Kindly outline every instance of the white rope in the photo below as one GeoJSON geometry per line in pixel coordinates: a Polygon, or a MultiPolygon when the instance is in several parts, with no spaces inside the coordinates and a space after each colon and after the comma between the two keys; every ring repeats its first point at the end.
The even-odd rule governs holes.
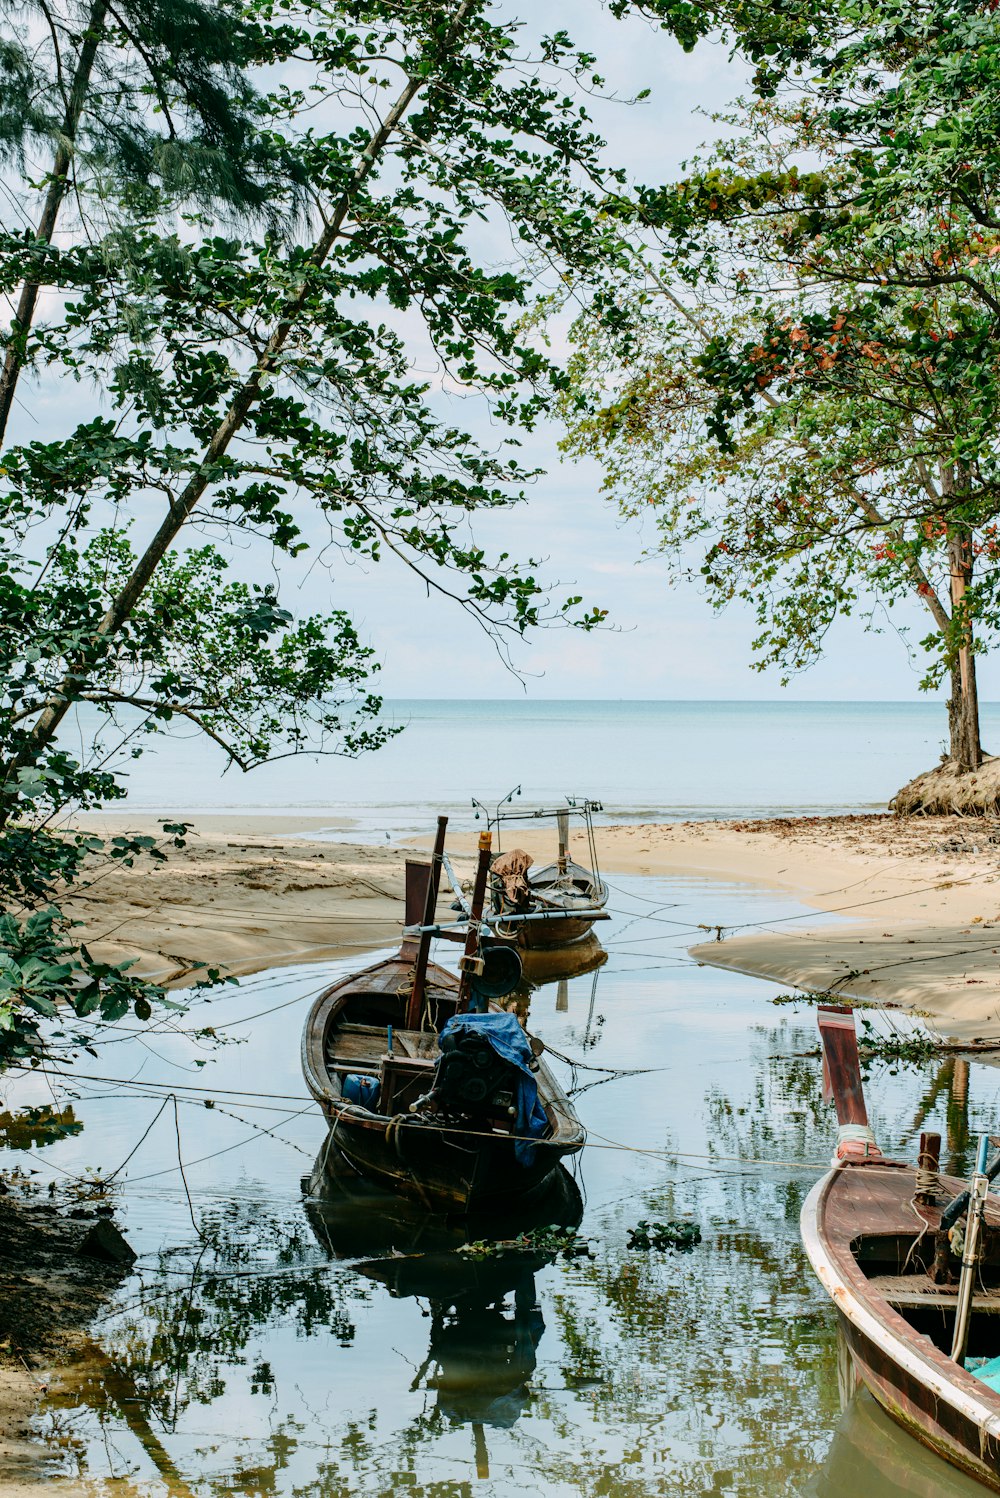
{"type": "Polygon", "coordinates": [[[881,1154],[872,1130],[867,1124],[847,1123],[839,1125],[837,1145],[832,1162],[836,1166],[845,1160],[874,1157],[879,1159],[881,1154]]]}

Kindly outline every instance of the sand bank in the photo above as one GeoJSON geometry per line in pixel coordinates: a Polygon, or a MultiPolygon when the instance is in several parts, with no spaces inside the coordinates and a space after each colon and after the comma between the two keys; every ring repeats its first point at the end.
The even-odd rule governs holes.
{"type": "MultiPolygon", "coordinates": [[[[398,941],[402,927],[405,849],[308,839],[308,833],[332,828],[328,820],[274,817],[202,816],[183,851],[169,848],[166,863],[140,858],[130,869],[102,864],[89,886],[64,904],[83,924],[86,943],[104,960],[137,959],[137,972],[178,984],[192,980],[197,962],[207,963],[229,974],[244,974],[267,967],[363,952],[398,941]]],[[[159,825],[150,818],[118,816],[87,819],[86,828],[112,836],[125,831],[157,834],[159,825]]]]}
{"type": "MultiPolygon", "coordinates": [[[[788,986],[897,1005],[933,1016],[942,1032],[959,1039],[1000,1041],[1000,833],[990,825],[955,817],[900,819],[889,815],[791,818],[757,822],[696,822],[599,828],[598,839],[602,870],[608,874],[701,876],[785,890],[807,905],[838,917],[819,926],[799,917],[754,929],[722,930],[722,941],[707,941],[690,949],[697,960],[772,979],[788,986]]],[[[552,858],[552,829],[505,829],[505,847],[515,840],[541,861],[552,858]]],[[[711,926],[717,917],[708,891],[698,919],[711,926]]],[[[584,862],[585,840],[575,834],[571,847],[584,862]]],[[[454,839],[458,846],[471,848],[474,838],[454,839]]]]}
{"type": "MultiPolygon", "coordinates": [[[[607,874],[694,875],[780,889],[838,919],[814,925],[806,918],[732,932],[692,949],[695,958],[799,987],[896,1004],[933,1015],[947,1034],[1000,1041],[1000,832],[960,818],[895,819],[891,815],[618,826],[598,829],[602,868],[607,874]]],[[[402,916],[404,848],[312,840],[308,834],[337,829],[321,818],[202,816],[186,850],[161,865],[144,863],[106,873],[73,906],[91,942],[107,957],[136,956],[143,972],[183,982],[199,959],[236,973],[374,948],[398,941],[402,916]]],[[[516,840],[542,863],[554,853],[554,828],[517,829],[516,840]]],[[[155,830],[153,822],[123,816],[103,818],[106,831],[155,830]]],[[[457,833],[449,842],[466,873],[477,834],[457,833]]],[[[704,924],[714,924],[711,894],[706,892],[704,924]]],[[[572,851],[584,859],[584,840],[575,834],[572,851]]]]}
{"type": "Polygon", "coordinates": [[[820,925],[799,919],[722,933],[722,939],[692,947],[692,955],[711,964],[774,979],[790,986],[901,1006],[930,1016],[941,1032],[963,1041],[1000,1041],[1000,834],[961,818],[900,819],[867,816],[614,829],[607,841],[609,867],[653,875],[683,872],[727,877],[787,890],[804,903],[838,918],[820,925]]]}

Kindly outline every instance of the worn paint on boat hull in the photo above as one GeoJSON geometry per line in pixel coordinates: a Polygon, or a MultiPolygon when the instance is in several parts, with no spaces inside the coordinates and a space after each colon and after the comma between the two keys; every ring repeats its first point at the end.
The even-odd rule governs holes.
{"type": "MultiPolygon", "coordinates": [[[[912,1169],[885,1164],[840,1165],[814,1187],[801,1210],[802,1239],[812,1266],[833,1300],[856,1378],[863,1383],[888,1414],[923,1444],[994,1491],[1000,1492],[1000,1396],[949,1357],[878,1292],[857,1261],[854,1250],[864,1234],[893,1241],[916,1237],[911,1200],[916,1188],[916,1174],[912,1169]]],[[[943,1188],[952,1195],[963,1189],[960,1181],[942,1177],[943,1188]]],[[[1000,1227],[1000,1206],[989,1202],[990,1226],[1000,1227]]],[[[948,1329],[954,1313],[950,1306],[940,1310],[943,1328],[948,1329]]],[[[941,1299],[954,1294],[954,1287],[941,1286],[941,1299]]],[[[940,1209],[925,1209],[932,1225],[940,1209]]]]}

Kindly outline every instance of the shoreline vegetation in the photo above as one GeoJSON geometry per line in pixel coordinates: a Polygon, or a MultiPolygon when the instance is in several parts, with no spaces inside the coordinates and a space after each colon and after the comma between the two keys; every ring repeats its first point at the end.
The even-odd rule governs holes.
{"type": "MultiPolygon", "coordinates": [[[[992,823],[952,816],[901,818],[887,814],[605,826],[598,830],[602,870],[607,875],[678,876],[706,879],[704,908],[692,907],[692,927],[705,927],[705,940],[690,932],[692,958],[810,992],[827,992],[918,1012],[946,1037],[964,1042],[1000,1042],[1000,986],[995,959],[1000,951],[1000,833],[992,823]],[[818,913],[755,928],[722,929],[710,881],[747,883],[789,892],[818,913]]],[[[137,971],[179,987],[197,976],[197,960],[236,974],[394,945],[401,931],[404,847],[310,838],[332,827],[329,818],[231,814],[201,816],[187,846],[164,863],[114,870],[67,903],[88,945],[105,960],[137,959],[137,971]]],[[[152,818],[124,814],[85,820],[107,834],[156,831],[152,818]]],[[[516,838],[539,861],[551,852],[545,833],[524,829],[516,838]]],[[[455,854],[472,853],[474,833],[453,836],[455,854]]]]}

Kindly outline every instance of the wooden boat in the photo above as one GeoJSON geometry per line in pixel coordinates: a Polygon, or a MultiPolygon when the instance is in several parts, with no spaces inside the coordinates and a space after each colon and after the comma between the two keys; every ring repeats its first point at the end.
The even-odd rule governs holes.
{"type": "MultiPolygon", "coordinates": [[[[540,1055],[540,1041],[528,1046],[515,1018],[497,1009],[494,1016],[526,1052],[520,1070],[480,1035],[468,1034],[443,1057],[438,1035],[463,1010],[468,998],[465,976],[461,980],[427,958],[437,888],[432,870],[439,868],[443,850],[443,818],[433,866],[408,864],[408,930],[421,903],[428,913],[416,941],[409,936],[398,954],[337,981],[316,1000],[307,1017],[302,1042],[302,1066],[307,1085],[325,1113],[331,1131],[330,1142],[361,1175],[438,1210],[466,1213],[524,1197],[545,1182],[561,1159],[582,1149],[586,1136],[571,1103],[540,1055]],[[521,1091],[529,1061],[541,1111],[533,1114],[535,1133],[526,1138],[521,1091]]],[[[478,921],[472,921],[466,941],[465,963],[474,971],[480,938],[478,921]]],[[[489,862],[489,834],[476,879],[481,914],[489,862]]],[[[466,1023],[467,1032],[486,1028],[466,1023]]]]}
{"type": "Polygon", "coordinates": [[[432,1092],[439,1055],[438,1032],[457,1010],[460,983],[436,963],[427,968],[427,1029],[406,1029],[405,1017],[414,963],[401,953],[341,980],[326,991],[312,1007],[303,1033],[302,1062],[306,1083],[329,1121],[333,1143],[360,1174],[440,1209],[463,1212],[516,1199],[543,1183],[563,1157],[581,1150],[586,1137],[572,1105],[543,1060],[537,1060],[538,1095],[549,1125],[546,1135],[532,1142],[533,1161],[525,1165],[517,1159],[511,1120],[485,1108],[463,1120],[409,1111],[432,1092]],[[345,1097],[345,1078],[360,1076],[378,1083],[377,1102],[370,1107],[345,1097]]]}
{"type": "Polygon", "coordinates": [[[555,820],[557,833],[557,855],[554,862],[532,871],[530,856],[515,848],[495,858],[491,872],[491,930],[528,951],[566,948],[590,935],[595,922],[607,919],[608,886],[600,876],[592,814],[601,804],[588,799],[568,798],[565,807],[530,810],[503,810],[511,796],[491,813],[486,811],[488,826],[499,837],[501,826],[512,821],[555,820]],[[574,816],[583,822],[588,844],[590,868],[580,865],[569,856],[570,819],[574,816]]]}
{"type": "MultiPolygon", "coordinates": [[[[976,1373],[976,1365],[1000,1355],[1000,1205],[978,1192],[983,1203],[978,1256],[964,1252],[971,1303],[967,1327],[962,1312],[963,1275],[954,1250],[960,1240],[949,1223],[956,1214],[966,1183],[937,1173],[938,1135],[924,1135],[918,1168],[882,1158],[867,1123],[852,1013],[844,1009],[820,1009],[825,1061],[837,1104],[840,1138],[832,1170],[810,1192],[801,1211],[801,1234],[809,1261],[836,1305],[854,1382],[864,1384],[891,1417],[932,1450],[994,1491],[1000,1491],[1000,1394],[976,1373]]],[[[973,1243],[975,1230],[967,1218],[964,1232],[973,1243]]]]}
{"type": "Polygon", "coordinates": [[[459,1218],[441,1213],[429,1213],[421,1203],[359,1176],[328,1139],[320,1150],[311,1173],[302,1179],[305,1213],[316,1239],[330,1258],[402,1266],[404,1277],[420,1278],[420,1266],[453,1265],[478,1264],[480,1259],[464,1259],[455,1252],[469,1242],[510,1240],[538,1228],[555,1227],[576,1230],[581,1223],[584,1206],[579,1186],[563,1165],[557,1165],[541,1187],[496,1209],[459,1218]]]}

